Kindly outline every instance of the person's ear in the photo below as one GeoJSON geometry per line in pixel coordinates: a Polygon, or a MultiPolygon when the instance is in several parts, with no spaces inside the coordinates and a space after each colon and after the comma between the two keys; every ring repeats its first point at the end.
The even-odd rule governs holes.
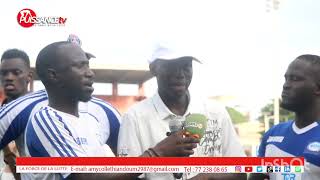
{"type": "Polygon", "coordinates": [[[31,71],[29,71],[27,77],[27,83],[30,83],[32,81],[33,77],[33,72],[31,71]]]}
{"type": "Polygon", "coordinates": [[[318,96],[320,96],[320,81],[318,81],[317,83],[316,81],[316,85],[315,94],[318,96]]]}
{"type": "Polygon", "coordinates": [[[154,63],[150,63],[152,64],[149,64],[150,73],[155,76],[156,76],[156,68],[154,63]]]}
{"type": "Polygon", "coordinates": [[[47,71],[47,78],[48,80],[53,82],[57,82],[58,80],[57,74],[55,70],[51,68],[48,68],[47,71]]]}
{"type": "Polygon", "coordinates": [[[151,63],[150,62],[149,67],[150,71],[152,75],[156,76],[158,74],[159,68],[159,62],[157,61],[155,61],[151,63]]]}

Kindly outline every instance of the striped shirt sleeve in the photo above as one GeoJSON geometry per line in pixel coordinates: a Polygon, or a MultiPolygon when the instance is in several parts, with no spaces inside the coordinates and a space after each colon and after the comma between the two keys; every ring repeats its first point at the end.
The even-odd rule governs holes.
{"type": "Polygon", "coordinates": [[[24,131],[26,127],[31,113],[34,109],[34,108],[38,103],[42,103],[47,102],[47,96],[46,91],[42,90],[32,93],[28,94],[17,99],[1,107],[0,112],[0,149],[1,149],[7,145],[7,144],[13,140],[17,139],[24,131]]]}
{"type": "Polygon", "coordinates": [[[32,157],[82,157],[87,156],[86,152],[83,149],[76,141],[70,130],[63,121],[63,117],[59,116],[54,112],[45,108],[34,115],[27,127],[26,138],[26,142],[29,153],[32,157]]]}

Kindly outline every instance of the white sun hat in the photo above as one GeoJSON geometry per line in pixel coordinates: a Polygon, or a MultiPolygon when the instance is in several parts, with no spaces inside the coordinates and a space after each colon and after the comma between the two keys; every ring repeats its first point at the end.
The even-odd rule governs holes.
{"type": "MultiPolygon", "coordinates": [[[[193,56],[187,53],[178,50],[173,48],[169,48],[168,46],[161,45],[157,45],[153,52],[151,58],[147,60],[150,64],[156,60],[158,59],[163,60],[175,60],[178,58],[184,57],[188,57],[193,58],[191,59],[200,63],[202,62],[193,56]]],[[[182,58],[187,60],[190,58],[182,58]]]]}

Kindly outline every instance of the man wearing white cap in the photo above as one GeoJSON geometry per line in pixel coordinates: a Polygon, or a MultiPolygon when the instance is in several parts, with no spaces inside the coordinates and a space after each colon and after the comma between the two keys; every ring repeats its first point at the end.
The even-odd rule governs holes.
{"type": "MultiPolygon", "coordinates": [[[[188,88],[191,82],[193,73],[192,60],[201,62],[195,58],[172,50],[161,46],[157,48],[149,62],[150,71],[157,78],[158,89],[154,96],[144,100],[136,104],[127,111],[123,117],[123,122],[120,127],[118,142],[118,153],[125,151],[128,156],[138,156],[149,147],[151,147],[166,137],[166,133],[169,132],[169,121],[173,119],[182,119],[192,113],[199,113],[205,115],[208,119],[206,132],[204,136],[200,141],[192,156],[200,157],[245,156],[243,149],[239,142],[229,116],[225,108],[214,102],[201,101],[198,97],[190,95],[188,88]]],[[[246,179],[246,174],[203,174],[189,173],[183,174],[182,178],[187,179],[208,179],[212,178],[217,179],[246,179]]],[[[179,177],[169,173],[163,174],[145,174],[145,179],[174,179],[179,177]]]]}

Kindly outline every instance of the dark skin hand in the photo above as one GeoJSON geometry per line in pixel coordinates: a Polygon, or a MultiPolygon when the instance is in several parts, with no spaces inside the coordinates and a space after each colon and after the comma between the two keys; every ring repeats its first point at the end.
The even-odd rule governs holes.
{"type": "Polygon", "coordinates": [[[10,170],[13,174],[13,175],[15,178],[15,180],[19,180],[21,179],[20,174],[16,173],[16,165],[15,161],[18,153],[16,149],[15,148],[15,144],[11,144],[3,148],[4,155],[4,159],[8,165],[10,169],[10,170]]]}

